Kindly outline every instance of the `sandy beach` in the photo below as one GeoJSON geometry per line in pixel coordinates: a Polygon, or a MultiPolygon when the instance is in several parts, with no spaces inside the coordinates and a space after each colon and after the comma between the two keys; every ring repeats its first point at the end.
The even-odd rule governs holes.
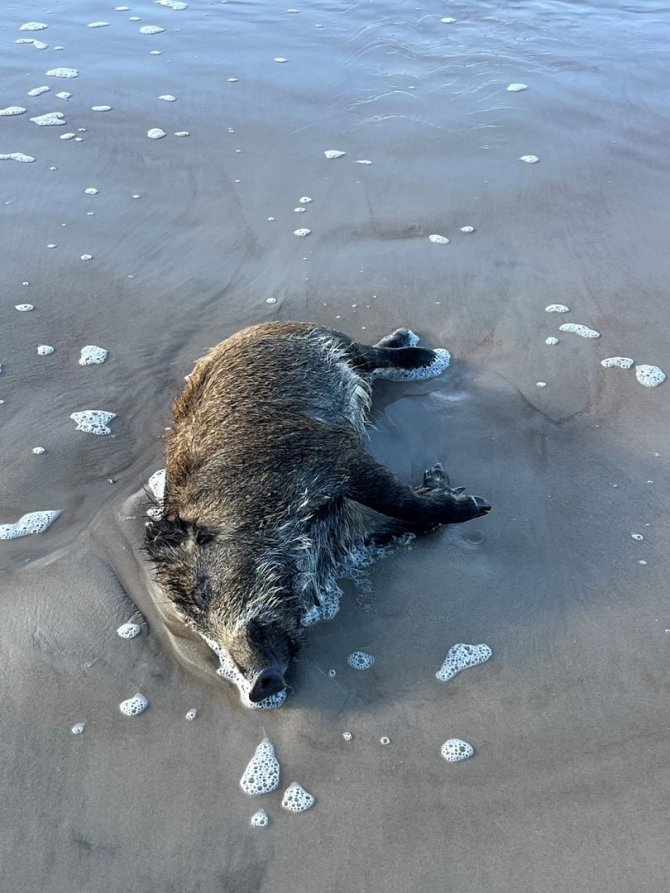
{"type": "Polygon", "coordinates": [[[670,746],[668,691],[670,534],[668,477],[669,385],[643,386],[634,367],[648,364],[670,373],[667,296],[670,277],[667,47],[668,11],[647,5],[540,2],[411,5],[391,2],[307,3],[293,10],[268,2],[34,2],[5,3],[0,15],[0,190],[3,299],[0,309],[1,526],[37,510],[61,512],[45,532],[0,542],[1,763],[3,889],[17,893],[335,893],[339,891],[462,893],[665,893],[670,887],[667,829],[670,746]],[[376,384],[368,449],[406,482],[418,483],[425,467],[441,460],[453,480],[492,502],[491,516],[417,539],[369,569],[369,587],[347,583],[338,617],[310,628],[282,710],[248,710],[216,672],[218,658],[174,617],[141,551],[148,477],[161,467],[171,402],[199,355],[243,326],[270,319],[309,320],[371,343],[399,326],[412,326],[427,347],[448,347],[453,360],[445,375],[429,382],[376,384]],[[252,799],[238,782],[263,737],[271,740],[282,770],[278,790],[252,799]],[[441,684],[434,676],[454,643],[487,643],[493,658],[441,684]],[[70,414],[95,409],[115,414],[104,437],[78,431],[70,414]],[[315,806],[298,816],[281,808],[282,792],[294,780],[315,796],[315,806]],[[449,764],[439,750],[450,737],[471,743],[474,757],[449,764]],[[140,716],[123,716],[118,705],[140,691],[150,704],[140,716]],[[359,649],[376,657],[372,669],[356,672],[345,658],[359,649]],[[86,344],[109,351],[101,364],[78,363],[86,344]],[[266,828],[250,827],[250,817],[261,807],[270,817],[266,828]],[[115,632],[127,620],[142,627],[132,640],[115,632]],[[609,357],[632,358],[632,368],[602,367],[609,357]],[[560,329],[566,323],[589,327],[599,338],[560,329]]]}

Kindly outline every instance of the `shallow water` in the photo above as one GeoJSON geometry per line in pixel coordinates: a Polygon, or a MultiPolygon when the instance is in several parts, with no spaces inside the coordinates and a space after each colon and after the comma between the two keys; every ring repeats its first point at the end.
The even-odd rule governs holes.
{"type": "Polygon", "coordinates": [[[530,2],[411,6],[398,2],[279,4],[193,0],[181,11],[150,3],[4,3],[0,12],[1,106],[27,109],[0,120],[0,156],[22,153],[36,161],[0,160],[0,243],[4,247],[0,392],[4,458],[0,525],[36,510],[62,513],[44,534],[2,542],[1,650],[9,700],[0,734],[8,815],[0,851],[13,890],[242,890],[666,890],[670,882],[664,834],[668,727],[660,711],[668,643],[668,384],[642,388],[632,369],[603,369],[600,360],[618,355],[668,371],[668,68],[669,9],[657,4],[530,2]],[[271,319],[310,319],[372,342],[402,324],[452,353],[452,364],[440,380],[376,385],[371,450],[405,480],[419,481],[423,468],[440,459],[458,484],[491,500],[491,516],[419,541],[372,568],[372,594],[348,589],[337,619],[311,629],[293,679],[294,690],[281,711],[245,711],[234,689],[215,677],[216,661],[155,603],[140,545],[143,517],[137,494],[161,461],[170,400],[202,351],[245,324],[271,319]],[[279,790],[256,801],[245,797],[238,778],[266,733],[283,767],[279,790]],[[442,685],[433,674],[457,642],[487,642],[494,659],[442,685]],[[106,437],[77,432],[69,416],[93,407],[117,414],[106,437]],[[317,799],[300,817],[281,809],[282,791],[295,779],[317,799]],[[450,737],[469,741],[476,755],[456,766],[444,762],[439,749],[450,737]],[[127,720],[117,706],[138,690],[150,701],[145,713],[127,720]],[[16,43],[28,21],[48,24],[37,36],[47,48],[16,43]],[[347,667],[346,656],[359,649],[376,656],[364,674],[347,667]],[[104,345],[105,364],[78,365],[85,345],[104,345]],[[597,340],[558,332],[567,321],[601,333],[597,340]],[[66,127],[34,126],[31,117],[63,113],[66,127]],[[139,621],[143,634],[124,642],[115,629],[139,621]],[[271,818],[265,829],[248,824],[260,804],[271,818]],[[77,70],[70,79],[46,75],[55,69],[77,70]],[[552,303],[570,307],[567,314],[546,314],[552,303]]]}

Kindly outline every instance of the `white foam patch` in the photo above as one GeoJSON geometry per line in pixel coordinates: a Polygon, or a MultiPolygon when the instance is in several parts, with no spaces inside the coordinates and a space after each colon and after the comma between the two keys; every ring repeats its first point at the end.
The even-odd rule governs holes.
{"type": "Polygon", "coordinates": [[[135,716],[140,714],[145,711],[149,704],[148,700],[142,693],[137,692],[134,696],[121,702],[119,708],[122,713],[127,716],[135,716]]]}
{"type": "Polygon", "coordinates": [[[601,360],[601,366],[608,368],[616,367],[624,369],[630,369],[634,364],[634,359],[627,357],[614,356],[616,357],[609,357],[601,360]]]}
{"type": "Polygon", "coordinates": [[[47,71],[45,75],[51,77],[71,79],[79,76],[79,72],[77,69],[66,67],[58,67],[47,71]]]}
{"type": "Polygon", "coordinates": [[[18,521],[12,523],[0,525],[0,540],[10,540],[29,535],[44,533],[59,516],[61,514],[60,510],[48,510],[28,513],[20,517],[18,521]]]}
{"type": "Polygon", "coordinates": [[[39,31],[47,29],[48,25],[44,23],[30,21],[25,23],[20,26],[19,30],[24,31],[39,31]]]}
{"type": "Polygon", "coordinates": [[[374,656],[362,651],[355,651],[347,656],[347,662],[349,666],[356,670],[363,671],[371,668],[375,662],[374,656]]]}
{"type": "Polygon", "coordinates": [[[55,349],[52,345],[38,345],[37,350],[38,355],[43,356],[49,355],[54,353],[55,349]]]}
{"type": "Polygon", "coordinates": [[[190,132],[188,131],[178,131],[173,134],[177,137],[186,137],[190,136],[190,132]]]}
{"type": "Polygon", "coordinates": [[[353,736],[351,732],[349,731],[344,731],[342,734],[343,739],[348,742],[352,740],[353,736]]]}
{"type": "Polygon", "coordinates": [[[151,493],[158,502],[162,501],[164,497],[166,476],[166,469],[164,468],[158,470],[151,475],[147,483],[147,487],[151,493]]]}
{"type": "Polygon", "coordinates": [[[35,158],[26,154],[19,152],[14,152],[12,153],[0,154],[0,160],[10,160],[18,162],[29,163],[34,162],[35,158]]]}
{"type": "Polygon", "coordinates": [[[471,233],[475,231],[474,227],[470,225],[465,225],[467,226],[460,227],[460,231],[464,233],[471,233]]]}
{"type": "Polygon", "coordinates": [[[57,93],[56,92],[56,97],[62,100],[68,100],[72,97],[73,93],[66,91],[61,91],[57,93]]]}
{"type": "Polygon", "coordinates": [[[50,87],[45,85],[34,88],[27,92],[27,95],[33,97],[38,96],[50,91],[50,87]]]}
{"type": "Polygon", "coordinates": [[[64,113],[58,112],[53,112],[29,118],[29,120],[39,126],[62,126],[66,124],[64,113]]]}
{"type": "Polygon", "coordinates": [[[159,128],[153,128],[147,131],[147,137],[155,140],[160,139],[166,136],[166,132],[159,128]]]}
{"type": "Polygon", "coordinates": [[[95,112],[108,112],[112,110],[112,107],[108,105],[98,105],[91,107],[91,110],[95,112]]]}
{"type": "Polygon", "coordinates": [[[600,337],[600,333],[582,324],[568,323],[560,326],[559,329],[562,331],[573,333],[585,338],[592,339],[596,339],[600,337]]]}
{"type": "Polygon", "coordinates": [[[346,152],[340,150],[334,149],[328,149],[330,150],[325,150],[324,154],[326,158],[331,160],[339,158],[345,156],[346,152]]]}
{"type": "Polygon", "coordinates": [[[163,7],[168,8],[175,11],[182,11],[188,9],[188,4],[185,2],[181,2],[181,0],[155,0],[156,4],[163,7]]]}
{"type": "Polygon", "coordinates": [[[100,192],[97,188],[93,187],[88,187],[83,191],[88,195],[96,195],[100,192]]]}
{"type": "Polygon", "coordinates": [[[456,22],[456,19],[451,17],[442,17],[440,20],[441,23],[446,24],[452,24],[456,22]]]}
{"type": "Polygon", "coordinates": [[[319,593],[319,604],[310,606],[301,619],[301,625],[307,627],[319,622],[332,620],[340,610],[340,604],[343,592],[334,580],[331,580],[327,586],[319,593]]]}
{"type": "Polygon", "coordinates": [[[83,366],[90,365],[100,364],[104,363],[108,356],[108,351],[101,347],[94,345],[87,345],[82,348],[78,363],[83,366]]]}
{"type": "Polygon", "coordinates": [[[124,639],[132,639],[141,634],[141,628],[138,624],[128,621],[117,628],[116,632],[118,636],[124,639]]]}
{"type": "Polygon", "coordinates": [[[46,451],[44,447],[35,447],[31,450],[33,454],[37,455],[41,455],[45,454],[46,451]]]}
{"type": "Polygon", "coordinates": [[[101,410],[84,410],[82,411],[73,413],[69,416],[77,425],[76,430],[101,436],[107,435],[111,434],[111,430],[106,423],[117,417],[115,413],[101,410]]]}
{"type": "Polygon", "coordinates": [[[284,57],[274,57],[273,61],[277,63],[287,63],[288,59],[284,57]]]}
{"type": "Polygon", "coordinates": [[[540,161],[538,156],[534,155],[523,155],[518,159],[528,164],[534,164],[540,161]]]}
{"type": "Polygon", "coordinates": [[[240,780],[241,787],[249,796],[256,796],[269,793],[278,787],[280,775],[280,764],[276,757],[273,745],[266,736],[257,747],[253,757],[249,762],[240,780]]]}
{"type": "Polygon", "coordinates": [[[447,237],[439,234],[431,234],[428,238],[432,243],[439,244],[447,244],[451,241],[447,237]]]}
{"type": "Polygon", "coordinates": [[[665,382],[666,377],[665,373],[658,367],[653,365],[643,364],[635,366],[635,373],[637,381],[642,385],[647,387],[654,388],[665,382]]]}
{"type": "Polygon", "coordinates": [[[88,24],[87,27],[94,29],[99,28],[108,27],[110,23],[102,21],[97,21],[88,24]]]}
{"type": "Polygon", "coordinates": [[[301,196],[298,201],[300,205],[309,204],[313,202],[313,199],[309,196],[301,196]]]}
{"type": "Polygon", "coordinates": [[[252,815],[250,821],[250,825],[253,827],[267,827],[269,820],[267,813],[262,808],[252,815]]]}
{"type": "Polygon", "coordinates": [[[300,785],[296,782],[292,782],[285,791],[282,800],[282,807],[291,812],[298,813],[308,810],[313,806],[315,799],[313,795],[308,792],[300,785]]]}
{"type": "Polygon", "coordinates": [[[11,116],[20,115],[26,112],[25,108],[17,106],[10,106],[0,110],[0,116],[11,116]]]}
{"type": "Polygon", "coordinates": [[[520,92],[528,89],[528,85],[521,83],[510,83],[506,88],[507,92],[520,92]]]}
{"type": "Polygon", "coordinates": [[[449,762],[457,762],[472,757],[474,753],[474,748],[467,742],[457,738],[453,738],[448,740],[441,746],[441,753],[445,760],[449,762]]]}
{"type": "Polygon", "coordinates": [[[15,305],[15,309],[20,312],[29,312],[34,310],[34,305],[27,303],[15,305]]]}
{"type": "Polygon", "coordinates": [[[371,377],[381,379],[396,381],[413,381],[424,380],[436,377],[442,374],[449,366],[451,357],[449,351],[439,348],[433,351],[435,358],[429,365],[414,369],[404,369],[398,368],[380,369],[374,370],[371,377]]]}
{"type": "Polygon", "coordinates": [[[540,389],[544,388],[547,386],[547,382],[543,381],[540,381],[536,382],[536,387],[540,389]]]}
{"type": "Polygon", "coordinates": [[[184,718],[188,721],[192,721],[196,719],[197,715],[197,709],[195,708],[190,708],[186,713],[184,718]]]}
{"type": "Polygon", "coordinates": [[[76,133],[72,132],[68,132],[60,135],[59,138],[60,139],[64,141],[67,141],[72,139],[76,139],[76,133]]]}
{"type": "Polygon", "coordinates": [[[366,159],[357,159],[354,163],[366,166],[370,166],[373,164],[372,160],[366,159]]]}
{"type": "Polygon", "coordinates": [[[164,94],[157,97],[161,100],[168,102],[174,102],[176,101],[176,97],[174,95],[168,94],[164,94]]]}
{"type": "Polygon", "coordinates": [[[93,259],[93,255],[87,254],[83,254],[85,255],[81,255],[80,259],[83,261],[89,261],[93,259]]]}
{"type": "Polygon", "coordinates": [[[162,27],[154,25],[146,25],[139,28],[139,33],[149,35],[153,35],[161,33],[166,30],[162,27]]]}
{"type": "Polygon", "coordinates": [[[79,735],[84,733],[85,729],[85,723],[75,723],[71,728],[72,734],[79,735]]]}
{"type": "Polygon", "coordinates": [[[551,304],[545,307],[545,312],[550,313],[565,313],[569,312],[570,308],[565,305],[561,304],[551,304]]]}
{"type": "Polygon", "coordinates": [[[304,207],[300,206],[295,208],[292,210],[296,213],[303,213],[307,211],[308,210],[304,207]]]}
{"type": "Polygon", "coordinates": [[[463,670],[484,663],[492,657],[492,649],[484,643],[477,644],[457,643],[451,647],[441,667],[435,675],[439,681],[446,682],[454,677],[463,670]]]}
{"type": "Polygon", "coordinates": [[[42,41],[32,38],[20,38],[15,41],[16,44],[33,45],[36,49],[41,50],[46,49],[49,45],[42,41]]]}
{"type": "Polygon", "coordinates": [[[545,344],[552,346],[553,346],[559,343],[559,339],[554,336],[550,336],[545,339],[545,344]]]}
{"type": "Polygon", "coordinates": [[[311,230],[307,228],[299,228],[294,231],[294,235],[298,236],[299,237],[305,237],[311,234],[311,230]]]}

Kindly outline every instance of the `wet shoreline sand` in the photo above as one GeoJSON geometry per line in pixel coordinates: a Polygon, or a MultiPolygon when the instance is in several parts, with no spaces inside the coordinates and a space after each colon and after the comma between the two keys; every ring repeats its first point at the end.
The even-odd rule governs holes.
{"type": "Polygon", "coordinates": [[[670,266],[666,245],[668,168],[660,123],[668,113],[663,64],[668,25],[660,12],[556,3],[411,10],[396,4],[310,5],[293,14],[264,3],[192,2],[181,12],[144,1],[127,10],[12,4],[1,13],[3,105],[27,108],[0,121],[0,153],[24,152],[35,162],[0,161],[0,232],[4,249],[0,413],[3,434],[2,525],[29,511],[56,509],[62,514],[45,533],[2,543],[1,634],[6,704],[0,739],[4,798],[2,860],[12,890],[247,891],[319,890],[592,891],[667,890],[670,877],[666,848],[668,729],[662,710],[668,642],[668,386],[642,388],[632,369],[602,368],[601,359],[618,355],[670,370],[665,299],[670,266]],[[411,325],[428,346],[446,346],[454,358],[445,376],[432,382],[376,385],[369,449],[407,482],[440,459],[455,481],[488,498],[495,508],[487,519],[439,532],[389,556],[371,570],[371,593],[347,585],[339,616],[309,630],[287,703],[280,711],[244,711],[235,690],[215,676],[216,659],[201,642],[176,641],[195,663],[189,672],[174,657],[142,554],[143,485],[160,465],[170,402],[198,355],[241,326],[272,318],[311,320],[372,342],[399,325],[411,325]],[[250,799],[238,785],[245,767],[266,734],[281,764],[281,784],[272,794],[250,799]],[[488,643],[494,657],[443,685],[434,676],[456,642],[488,643]],[[108,437],[77,432],[69,415],[89,408],[115,412],[108,437]],[[281,794],[293,779],[317,797],[302,816],[281,809],[281,794]],[[463,738],[475,747],[474,757],[452,766],[439,753],[447,738],[463,738]],[[125,717],[117,706],[140,690],[150,702],[142,716],[125,717]],[[80,349],[92,343],[110,351],[102,365],[79,366],[80,349]],[[356,649],[375,655],[374,667],[358,673],[345,660],[356,649]],[[66,115],[63,126],[38,126],[30,118],[57,111],[66,115]],[[599,331],[595,340],[558,330],[567,321],[599,331]],[[115,629],[135,618],[142,635],[123,641],[115,629]],[[259,807],[270,815],[267,829],[248,825],[259,807]],[[47,77],[56,66],[76,68],[76,79],[47,77]],[[30,19],[49,25],[38,33],[19,30],[30,19]],[[14,43],[24,37],[40,39],[48,48],[14,43]],[[569,314],[545,313],[550,304],[565,304],[569,314]],[[147,24],[166,29],[154,35],[138,33],[147,24]]]}

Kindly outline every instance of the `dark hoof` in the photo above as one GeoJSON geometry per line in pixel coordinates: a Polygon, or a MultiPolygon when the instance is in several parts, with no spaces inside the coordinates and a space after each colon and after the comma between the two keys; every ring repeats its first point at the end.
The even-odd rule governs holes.
{"type": "Polygon", "coordinates": [[[480,497],[476,496],[472,496],[471,498],[474,502],[477,508],[478,516],[482,516],[488,514],[492,507],[487,501],[480,497]]]}

